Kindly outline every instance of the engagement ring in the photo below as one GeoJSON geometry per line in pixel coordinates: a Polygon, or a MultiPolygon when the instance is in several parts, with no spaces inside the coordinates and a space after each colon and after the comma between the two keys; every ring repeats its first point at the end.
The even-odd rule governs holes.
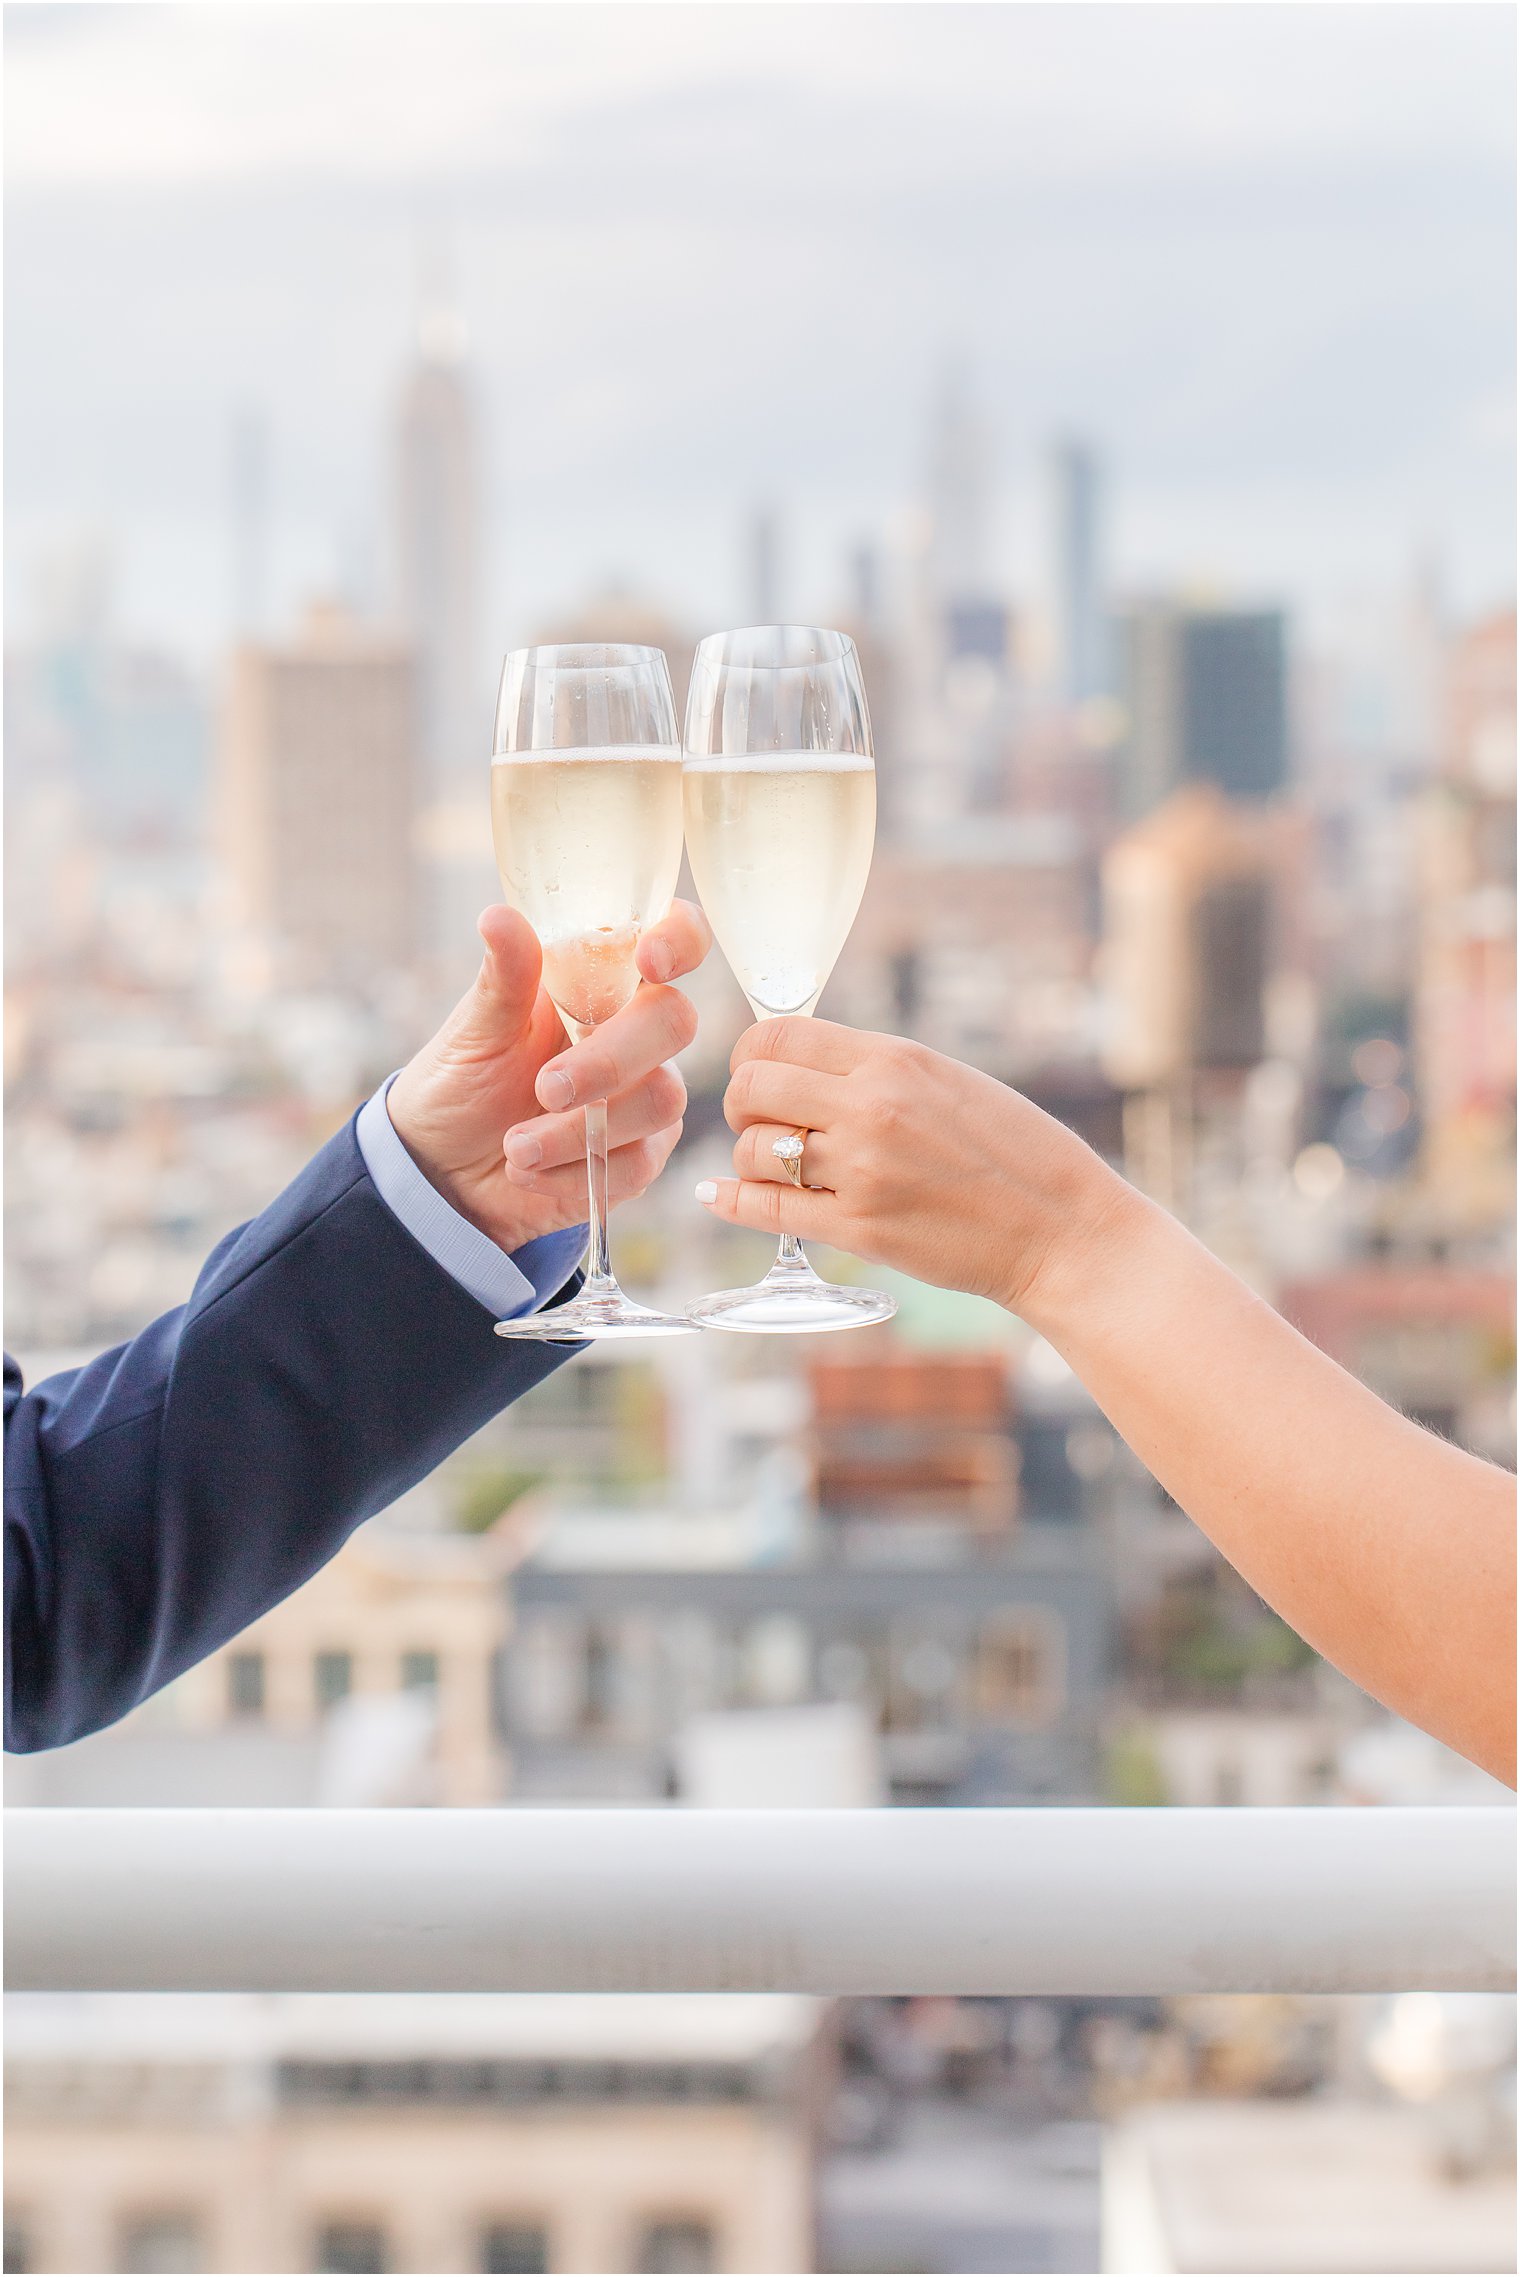
{"type": "Polygon", "coordinates": [[[802,1185],[802,1160],[807,1132],[806,1127],[799,1127],[794,1133],[777,1138],[772,1143],[772,1154],[782,1163],[786,1176],[793,1186],[800,1189],[802,1185]]]}

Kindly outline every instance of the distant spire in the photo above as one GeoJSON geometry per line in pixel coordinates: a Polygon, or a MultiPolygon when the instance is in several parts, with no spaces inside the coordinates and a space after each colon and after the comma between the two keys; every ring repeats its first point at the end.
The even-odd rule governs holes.
{"type": "Polygon", "coordinates": [[[427,364],[453,366],[462,363],[467,345],[467,332],[453,287],[452,268],[441,235],[435,233],[421,242],[418,259],[417,314],[417,343],[421,360],[427,364]]]}
{"type": "Polygon", "coordinates": [[[931,572],[940,602],[957,603],[986,598],[991,582],[990,527],[994,479],[990,435],[974,397],[966,356],[954,351],[944,359],[934,416],[929,472],[929,506],[931,522],[931,572]]]}

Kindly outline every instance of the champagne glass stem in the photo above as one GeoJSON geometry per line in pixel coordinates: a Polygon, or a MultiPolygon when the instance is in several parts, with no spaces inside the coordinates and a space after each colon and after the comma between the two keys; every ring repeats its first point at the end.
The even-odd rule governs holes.
{"type": "Polygon", "coordinates": [[[588,1245],[583,1293],[591,1297],[617,1292],[611,1269],[608,1242],[608,1119],[605,1099],[587,1105],[585,1119],[588,1198],[588,1245]]]}
{"type": "Polygon", "coordinates": [[[762,1285],[771,1290],[783,1289],[793,1292],[809,1287],[815,1289],[821,1287],[817,1274],[806,1255],[801,1240],[793,1234],[784,1234],[781,1238],[776,1258],[762,1285]]]}

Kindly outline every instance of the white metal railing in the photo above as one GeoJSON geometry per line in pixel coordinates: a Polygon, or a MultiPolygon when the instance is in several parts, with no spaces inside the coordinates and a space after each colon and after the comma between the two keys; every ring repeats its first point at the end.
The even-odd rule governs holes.
{"type": "Polygon", "coordinates": [[[7,1812],[7,1981],[14,1989],[1102,1994],[1272,1991],[1506,1990],[1514,1985],[1515,1816],[1505,1808],[728,1810],[24,1810],[7,1812]]]}

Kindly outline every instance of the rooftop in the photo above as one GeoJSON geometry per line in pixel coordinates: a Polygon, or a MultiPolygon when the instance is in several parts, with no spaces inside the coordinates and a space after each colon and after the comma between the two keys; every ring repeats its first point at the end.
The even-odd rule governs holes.
{"type": "Polygon", "coordinates": [[[145,2062],[332,2059],[357,2061],[463,2057],[749,2063],[802,2048],[814,2032],[819,2004],[807,1995],[752,1995],[252,1994],[14,1993],[4,2003],[8,2063],[75,2061],[145,2062]]]}
{"type": "Polygon", "coordinates": [[[1515,2268],[1515,2202],[1513,2172],[1490,2172],[1452,2181],[1442,2170],[1431,2125],[1415,2110],[1314,2100],[1284,2104],[1210,2102],[1161,2106],[1133,2113],[1117,2126],[1104,2152],[1104,2269],[1108,2272],[1260,2272],[1286,2277],[1302,2272],[1506,2272],[1515,2268]]]}

